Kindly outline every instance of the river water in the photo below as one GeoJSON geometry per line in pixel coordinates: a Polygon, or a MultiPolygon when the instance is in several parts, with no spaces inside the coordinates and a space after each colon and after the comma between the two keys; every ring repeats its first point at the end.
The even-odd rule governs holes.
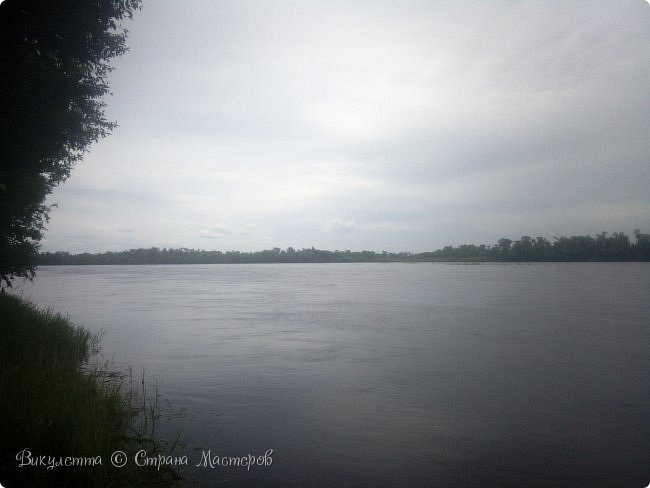
{"type": "Polygon", "coordinates": [[[34,284],[19,284],[19,292],[37,304],[49,306],[94,331],[104,330],[103,352],[118,368],[129,368],[157,383],[161,401],[172,415],[161,428],[168,437],[180,432],[184,445],[176,454],[187,454],[190,466],[183,469],[187,486],[355,486],[645,487],[650,481],[650,263],[426,264],[306,264],[42,267],[34,284]],[[271,448],[272,465],[244,467],[203,466],[204,457],[262,456],[271,448]]]}

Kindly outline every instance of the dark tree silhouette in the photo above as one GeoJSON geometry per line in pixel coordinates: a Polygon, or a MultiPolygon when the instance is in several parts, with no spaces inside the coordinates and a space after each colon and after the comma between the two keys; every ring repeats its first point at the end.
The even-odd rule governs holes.
{"type": "Polygon", "coordinates": [[[79,161],[92,143],[107,135],[116,124],[105,119],[103,96],[108,93],[107,75],[111,70],[109,60],[126,52],[126,32],[120,23],[140,8],[140,0],[6,0],[0,4],[0,285],[9,287],[12,276],[33,278],[38,247],[48,218],[49,207],[45,203],[46,196],[60,183],[68,177],[75,163],[79,161]]]}

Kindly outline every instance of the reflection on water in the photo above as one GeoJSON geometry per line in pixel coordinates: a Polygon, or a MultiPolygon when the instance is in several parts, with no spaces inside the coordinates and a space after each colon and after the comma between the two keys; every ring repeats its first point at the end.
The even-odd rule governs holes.
{"type": "MultiPolygon", "coordinates": [[[[92,330],[105,329],[104,351],[117,362],[158,379],[160,393],[183,415],[179,420],[191,465],[199,463],[203,450],[219,456],[261,455],[273,448],[271,467],[187,468],[188,486],[212,486],[215,481],[230,486],[398,486],[645,486],[650,479],[650,421],[650,265],[646,263],[548,263],[520,265],[342,264],[68,267],[41,268],[34,286],[24,285],[24,295],[67,314],[92,330]]],[[[180,427],[168,425],[172,436],[180,427]]]]}

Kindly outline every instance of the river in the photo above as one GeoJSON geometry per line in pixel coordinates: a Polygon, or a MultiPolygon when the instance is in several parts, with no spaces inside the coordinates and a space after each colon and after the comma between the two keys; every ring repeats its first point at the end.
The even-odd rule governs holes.
{"type": "Polygon", "coordinates": [[[187,486],[358,486],[645,487],[650,480],[650,263],[423,264],[301,264],[41,267],[33,284],[19,284],[18,291],[39,305],[49,306],[92,331],[104,330],[103,353],[117,367],[131,370],[157,383],[162,405],[173,414],[160,429],[168,436],[180,431],[190,466],[184,469],[187,486]],[[203,457],[262,456],[270,451],[271,464],[259,466],[203,466],[203,457]]]}

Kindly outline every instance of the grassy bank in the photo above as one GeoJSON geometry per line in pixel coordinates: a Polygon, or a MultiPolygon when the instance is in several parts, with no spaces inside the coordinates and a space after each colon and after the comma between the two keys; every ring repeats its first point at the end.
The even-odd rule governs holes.
{"type": "Polygon", "coordinates": [[[6,487],[54,486],[85,487],[172,486],[174,477],[172,471],[150,467],[140,467],[131,462],[121,469],[111,465],[111,454],[117,450],[126,451],[131,461],[136,451],[145,448],[150,455],[155,451],[146,432],[135,432],[134,426],[143,426],[142,415],[153,415],[141,398],[136,398],[131,390],[125,390],[122,377],[90,363],[98,343],[98,338],[61,316],[38,308],[6,293],[0,294],[0,483],[6,487]],[[23,455],[23,462],[49,461],[39,456],[46,456],[63,464],[55,467],[27,465],[21,467],[17,454],[28,448],[31,458],[23,455]]]}

